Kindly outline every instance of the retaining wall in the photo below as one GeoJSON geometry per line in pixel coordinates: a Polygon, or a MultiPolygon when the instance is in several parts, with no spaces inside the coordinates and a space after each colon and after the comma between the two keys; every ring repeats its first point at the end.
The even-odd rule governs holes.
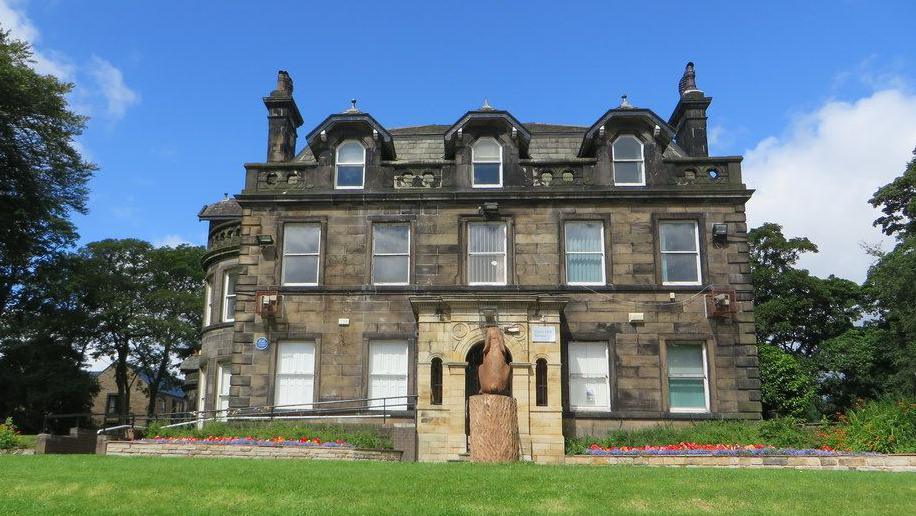
{"type": "Polygon", "coordinates": [[[916,472],[916,455],[887,455],[865,456],[842,455],[834,456],[709,456],[683,455],[659,456],[608,456],[578,455],[566,457],[565,464],[596,465],[628,465],[686,467],[762,468],[782,468],[828,470],[848,470],[916,472]]]}
{"type": "Polygon", "coordinates": [[[238,445],[196,444],[165,444],[130,441],[108,441],[104,452],[108,455],[123,456],[204,457],[230,458],[267,458],[290,459],[343,460],[355,461],[360,460],[391,461],[400,461],[402,452],[398,450],[375,450],[327,447],[281,447],[238,445]]]}

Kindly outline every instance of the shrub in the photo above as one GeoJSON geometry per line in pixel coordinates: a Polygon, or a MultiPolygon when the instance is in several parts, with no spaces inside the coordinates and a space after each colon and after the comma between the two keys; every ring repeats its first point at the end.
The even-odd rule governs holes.
{"type": "Polygon", "coordinates": [[[200,430],[196,426],[164,428],[159,422],[152,422],[148,427],[146,433],[148,437],[187,437],[204,438],[209,436],[224,437],[253,437],[259,439],[269,439],[279,437],[297,440],[304,437],[312,438],[316,437],[324,442],[342,440],[358,448],[380,448],[391,449],[393,445],[389,438],[381,435],[376,427],[362,425],[310,424],[282,421],[272,421],[270,422],[208,422],[200,430]]]}
{"type": "Polygon", "coordinates": [[[840,418],[839,423],[824,431],[821,437],[827,445],[837,449],[847,449],[851,451],[886,453],[916,453],[916,401],[910,400],[893,401],[889,400],[882,400],[868,403],[853,409],[840,418]]]}
{"type": "Polygon", "coordinates": [[[810,449],[820,447],[820,442],[814,430],[800,425],[800,421],[792,418],[782,418],[765,421],[706,421],[677,426],[669,424],[628,431],[621,430],[609,432],[605,438],[590,436],[566,439],[566,454],[581,454],[592,444],[598,444],[603,447],[638,446],[661,446],[689,442],[699,444],[724,444],[741,445],[762,444],[780,448],[810,449]]]}
{"type": "Polygon", "coordinates": [[[21,437],[18,430],[13,422],[12,418],[8,417],[4,423],[0,424],[0,450],[6,450],[25,447],[26,443],[21,437]]]}
{"type": "Polygon", "coordinates": [[[761,383],[761,399],[765,413],[769,415],[804,418],[813,408],[816,391],[814,376],[799,358],[783,351],[774,345],[762,344],[758,348],[760,377],[761,383]]]}

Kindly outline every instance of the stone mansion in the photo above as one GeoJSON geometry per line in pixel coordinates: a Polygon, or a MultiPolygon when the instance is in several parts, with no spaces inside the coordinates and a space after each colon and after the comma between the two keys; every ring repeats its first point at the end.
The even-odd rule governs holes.
{"type": "Polygon", "coordinates": [[[199,216],[209,224],[205,315],[200,354],[184,363],[190,400],[201,410],[231,409],[234,414],[294,410],[301,414],[331,406],[350,407],[354,420],[408,428],[417,460],[456,460],[467,452],[466,398],[477,393],[477,372],[486,325],[498,325],[511,352],[512,394],[517,400],[522,457],[541,463],[562,460],[565,435],[603,435],[608,430],[670,421],[729,418],[757,419],[761,411],[745,206],[752,193],[741,180],[741,156],[708,156],[706,111],[712,99],[697,87],[693,65],[689,63],[678,86],[679,100],[667,120],[624,99],[586,126],[520,122],[508,111],[485,105],[460,115],[452,124],[389,128],[355,106],[308,125],[304,138],[298,138],[303,121],[293,96],[293,79],[279,71],[276,88],[265,99],[268,124],[266,162],[246,163],[243,188],[234,196],[204,207],[199,216]]]}

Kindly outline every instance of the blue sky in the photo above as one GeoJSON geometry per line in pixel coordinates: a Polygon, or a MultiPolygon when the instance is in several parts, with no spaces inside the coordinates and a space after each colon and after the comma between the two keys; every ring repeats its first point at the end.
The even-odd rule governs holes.
{"type": "Polygon", "coordinates": [[[752,224],[775,219],[790,232],[814,237],[823,252],[804,263],[820,275],[835,273],[861,280],[869,259],[858,246],[881,241],[868,224],[873,217],[864,203],[875,188],[901,173],[916,143],[916,30],[916,2],[497,2],[285,2],[176,2],[0,0],[0,24],[35,44],[39,69],[76,82],[73,105],[93,118],[78,145],[101,168],[93,180],[89,215],[75,217],[83,242],[109,237],[138,237],[159,243],[204,242],[206,229],[195,217],[202,205],[241,190],[244,163],[265,159],[266,117],[261,98],[273,88],[277,69],[288,69],[295,82],[295,95],[305,121],[303,135],[330,113],[345,109],[351,97],[387,127],[433,123],[449,124],[487,98],[495,107],[508,109],[521,120],[589,125],[626,92],[634,105],[651,108],[666,119],[677,101],[676,85],[686,61],[696,62],[699,86],[715,99],[710,110],[711,150],[717,154],[746,154],[745,179],[760,192],[748,209],[752,224]],[[833,185],[818,197],[821,184],[833,185]]]}

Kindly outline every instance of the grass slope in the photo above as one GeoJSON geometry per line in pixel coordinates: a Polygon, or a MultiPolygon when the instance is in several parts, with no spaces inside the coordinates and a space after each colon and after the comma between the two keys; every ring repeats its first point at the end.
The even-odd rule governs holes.
{"type": "Polygon", "coordinates": [[[831,513],[916,514],[916,475],[889,473],[615,467],[401,463],[374,463],[224,459],[135,458],[58,455],[23,457],[0,456],[0,514],[46,513],[170,514],[240,512],[245,513],[426,513],[455,514],[498,513],[508,514],[541,513],[788,513],[827,514],[831,513]]]}

